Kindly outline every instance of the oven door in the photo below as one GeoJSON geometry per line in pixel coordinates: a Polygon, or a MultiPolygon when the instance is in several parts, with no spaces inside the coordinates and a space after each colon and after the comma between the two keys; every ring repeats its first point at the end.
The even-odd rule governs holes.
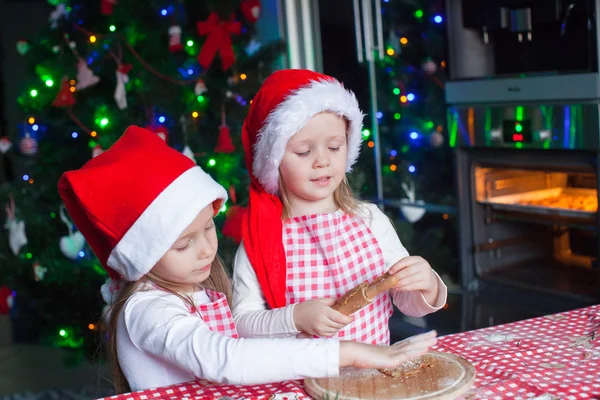
{"type": "Polygon", "coordinates": [[[463,285],[475,289],[480,281],[501,283],[584,300],[600,299],[600,277],[598,265],[599,248],[598,189],[598,155],[597,151],[492,149],[486,148],[459,148],[457,158],[459,190],[460,248],[463,285]]]}

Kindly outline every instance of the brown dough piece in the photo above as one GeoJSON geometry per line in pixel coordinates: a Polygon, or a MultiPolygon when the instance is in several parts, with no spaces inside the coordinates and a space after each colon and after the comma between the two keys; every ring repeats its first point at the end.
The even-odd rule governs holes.
{"type": "Polygon", "coordinates": [[[340,298],[337,301],[332,308],[336,310],[345,315],[350,315],[359,310],[368,304],[372,301],[368,300],[364,295],[364,291],[369,285],[368,281],[363,283],[355,287],[340,298]]]}
{"type": "Polygon", "coordinates": [[[380,372],[391,377],[395,379],[400,379],[413,376],[425,369],[433,367],[433,362],[431,361],[424,360],[420,357],[413,360],[408,361],[394,368],[389,368],[379,369],[380,372]]]}

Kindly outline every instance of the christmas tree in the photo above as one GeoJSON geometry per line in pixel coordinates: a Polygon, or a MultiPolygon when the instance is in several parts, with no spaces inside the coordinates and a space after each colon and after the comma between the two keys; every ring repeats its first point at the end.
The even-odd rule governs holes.
{"type": "MultiPolygon", "coordinates": [[[[376,59],[377,66],[376,70],[378,111],[375,115],[379,129],[383,195],[387,205],[386,212],[392,219],[403,243],[410,253],[424,257],[440,273],[457,274],[456,229],[452,214],[454,202],[452,139],[448,140],[446,130],[446,104],[444,99],[445,61],[446,46],[443,2],[419,0],[405,1],[388,1],[382,1],[382,26],[385,54],[383,60],[376,59]],[[425,208],[411,205],[417,203],[430,204],[429,211],[425,208]],[[402,202],[390,200],[401,198],[402,202]]],[[[375,162],[372,151],[364,149],[352,177],[354,186],[365,197],[373,199],[377,197],[375,182],[375,162]]],[[[369,149],[374,148],[375,144],[369,128],[372,124],[370,115],[365,118],[366,129],[363,135],[369,149]]]]}
{"type": "Polygon", "coordinates": [[[11,313],[17,340],[39,341],[69,349],[70,362],[94,354],[98,344],[98,323],[104,305],[99,290],[107,275],[63,208],[56,187],[62,172],[80,167],[88,160],[111,146],[130,125],[144,126],[155,132],[170,145],[195,160],[229,191],[231,197],[216,222],[226,235],[220,238],[221,252],[230,266],[239,238],[239,204],[244,204],[248,181],[239,133],[250,102],[282,49],[281,42],[261,43],[257,42],[255,23],[261,12],[259,0],[184,1],[100,0],[96,2],[53,0],[48,26],[40,30],[39,37],[20,41],[16,47],[30,65],[30,79],[23,84],[23,94],[18,98],[25,120],[0,141],[2,152],[0,199],[6,205],[8,238],[0,242],[0,284],[12,292],[14,305],[11,313]]]}

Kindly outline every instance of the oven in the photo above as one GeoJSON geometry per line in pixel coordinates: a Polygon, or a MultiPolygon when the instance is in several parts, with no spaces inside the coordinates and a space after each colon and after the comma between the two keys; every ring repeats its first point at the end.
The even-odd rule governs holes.
{"type": "Polygon", "coordinates": [[[600,269],[598,263],[600,252],[600,218],[598,212],[598,200],[600,153],[598,143],[599,108],[597,104],[538,104],[521,106],[498,105],[456,106],[450,108],[448,114],[450,138],[456,144],[456,162],[462,286],[470,290],[478,290],[482,282],[492,282],[590,302],[600,300],[600,269]]]}
{"type": "Polygon", "coordinates": [[[567,301],[599,302],[600,298],[600,218],[598,212],[600,133],[600,82],[598,40],[600,33],[597,17],[600,13],[600,0],[446,0],[448,51],[446,92],[449,142],[455,149],[462,287],[475,292],[487,281],[553,297],[560,296],[567,301]]]}

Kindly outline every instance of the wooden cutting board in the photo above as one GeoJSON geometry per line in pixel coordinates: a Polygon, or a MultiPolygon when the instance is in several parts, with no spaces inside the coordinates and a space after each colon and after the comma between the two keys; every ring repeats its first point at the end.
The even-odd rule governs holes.
{"type": "Polygon", "coordinates": [[[473,365],[463,358],[449,353],[431,351],[418,359],[418,364],[422,363],[426,366],[422,368],[409,367],[402,371],[407,373],[398,378],[386,375],[375,369],[366,369],[346,368],[340,369],[340,377],[319,379],[311,378],[305,380],[305,390],[312,398],[320,400],[336,400],[373,399],[381,400],[394,399],[417,399],[421,400],[436,399],[453,399],[465,393],[472,385],[475,379],[475,371],[473,365]]]}

